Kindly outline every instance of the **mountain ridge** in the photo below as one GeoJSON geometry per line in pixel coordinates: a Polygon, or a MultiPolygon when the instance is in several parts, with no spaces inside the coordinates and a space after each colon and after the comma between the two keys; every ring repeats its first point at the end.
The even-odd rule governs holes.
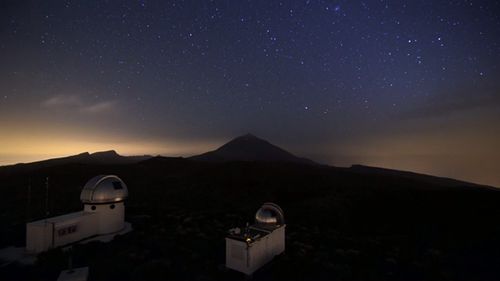
{"type": "Polygon", "coordinates": [[[67,164],[95,164],[104,165],[127,164],[131,164],[143,161],[153,157],[149,155],[135,156],[123,156],[119,154],[114,150],[107,150],[92,153],[84,152],[78,154],[62,157],[53,158],[31,162],[25,163],[19,163],[8,165],[0,166],[0,171],[19,170],[29,171],[38,169],[45,168],[67,164]]]}
{"type": "Polygon", "coordinates": [[[380,167],[371,166],[359,164],[354,164],[347,168],[347,169],[353,172],[360,173],[364,175],[379,175],[387,177],[389,176],[413,180],[424,182],[428,184],[447,186],[457,186],[480,187],[489,189],[500,190],[497,187],[483,184],[470,182],[453,178],[433,175],[410,171],[402,170],[380,167]]]}
{"type": "Polygon", "coordinates": [[[19,172],[28,172],[44,168],[48,168],[70,164],[99,165],[116,165],[135,164],[162,165],[167,164],[191,167],[193,162],[204,163],[257,162],[267,163],[307,165],[313,167],[327,167],[358,174],[362,176],[371,175],[379,175],[386,178],[408,179],[428,184],[444,186],[454,186],[483,187],[498,190],[497,187],[445,177],[424,174],[416,172],[355,164],[350,167],[336,167],[317,163],[309,159],[299,157],[265,140],[250,134],[245,134],[231,140],[212,151],[189,157],[172,157],[143,155],[139,156],[122,156],[114,150],[99,151],[94,153],[84,152],[74,155],[31,162],[0,166],[0,174],[11,174],[19,172]]]}

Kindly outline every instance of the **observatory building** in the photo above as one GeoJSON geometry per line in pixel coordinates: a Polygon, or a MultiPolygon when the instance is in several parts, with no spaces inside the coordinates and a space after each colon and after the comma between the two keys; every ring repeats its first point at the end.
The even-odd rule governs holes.
{"type": "Polygon", "coordinates": [[[264,203],[262,207],[256,212],[254,224],[243,229],[237,228],[231,229],[226,239],[226,267],[250,275],[255,271],[270,261],[277,255],[281,254],[285,249],[285,229],[284,214],[281,208],[277,205],[273,203],[264,203]]]}
{"type": "Polygon", "coordinates": [[[49,249],[91,239],[103,241],[110,241],[115,235],[130,231],[130,225],[124,221],[124,211],[125,213],[124,201],[128,195],[128,190],[126,185],[119,177],[112,175],[99,175],[89,180],[84,187],[81,193],[80,199],[84,205],[83,211],[68,214],[36,221],[28,223],[26,227],[26,248],[29,253],[39,253],[49,249]]]}

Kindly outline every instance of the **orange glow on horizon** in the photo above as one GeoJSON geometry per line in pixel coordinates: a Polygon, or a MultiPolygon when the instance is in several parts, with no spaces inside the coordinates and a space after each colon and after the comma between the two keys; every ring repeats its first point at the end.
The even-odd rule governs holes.
{"type": "Polygon", "coordinates": [[[183,156],[188,156],[193,155],[211,150],[217,147],[221,143],[216,141],[192,142],[173,140],[136,140],[123,137],[109,136],[107,137],[96,134],[81,134],[77,135],[70,132],[66,135],[60,133],[52,132],[44,134],[35,132],[18,133],[9,135],[1,132],[3,136],[8,136],[0,138],[0,165],[6,165],[20,163],[24,163],[79,154],[85,152],[91,153],[100,151],[115,150],[119,154],[125,156],[142,155],[183,156]]]}

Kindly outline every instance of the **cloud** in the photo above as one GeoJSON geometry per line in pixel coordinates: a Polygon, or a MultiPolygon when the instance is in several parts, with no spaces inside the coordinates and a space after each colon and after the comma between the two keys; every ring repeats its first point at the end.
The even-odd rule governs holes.
{"type": "Polygon", "coordinates": [[[436,88],[430,96],[424,99],[420,105],[415,105],[410,109],[396,114],[398,118],[407,119],[419,119],[438,118],[457,113],[469,112],[477,110],[486,110],[500,108],[500,96],[497,89],[500,87],[500,80],[496,79],[488,79],[483,81],[478,81],[477,84],[467,82],[465,80],[460,83],[449,85],[442,85],[436,88]]]}
{"type": "Polygon", "coordinates": [[[108,112],[116,108],[116,101],[106,101],[86,102],[81,96],[77,95],[57,95],[49,98],[41,102],[41,106],[47,108],[55,109],[72,110],[77,111],[81,113],[88,114],[98,114],[108,112]]]}
{"type": "Polygon", "coordinates": [[[500,107],[500,98],[497,96],[489,96],[483,95],[481,96],[473,96],[469,98],[465,98],[461,96],[458,96],[454,98],[441,99],[435,98],[429,101],[424,105],[397,114],[399,118],[406,119],[421,119],[438,117],[447,116],[453,113],[480,109],[500,107]]]}
{"type": "Polygon", "coordinates": [[[59,95],[51,97],[49,99],[45,100],[42,102],[42,106],[47,107],[75,107],[82,106],[83,103],[80,97],[76,95],[59,95]]]}
{"type": "Polygon", "coordinates": [[[114,109],[116,103],[113,101],[103,101],[105,102],[101,102],[82,107],[80,110],[85,113],[95,113],[93,114],[100,113],[104,113],[114,109]]]}

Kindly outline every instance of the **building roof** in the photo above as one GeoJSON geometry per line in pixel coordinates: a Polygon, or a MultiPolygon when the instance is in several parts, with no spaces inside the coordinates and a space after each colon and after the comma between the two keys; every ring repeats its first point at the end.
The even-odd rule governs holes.
{"type": "Polygon", "coordinates": [[[268,231],[252,227],[248,227],[243,229],[239,229],[239,232],[230,231],[226,238],[229,238],[235,240],[243,241],[249,244],[269,234],[272,231],[268,231]]]}
{"type": "Polygon", "coordinates": [[[30,225],[37,226],[42,226],[48,223],[60,224],[63,223],[70,223],[78,221],[81,217],[95,215],[95,213],[86,212],[82,211],[78,211],[80,212],[75,212],[67,214],[54,217],[52,217],[31,222],[27,223],[30,225]]]}
{"type": "Polygon", "coordinates": [[[128,191],[127,187],[123,181],[118,177],[114,175],[99,175],[89,180],[84,187],[81,193],[80,199],[84,203],[94,204],[119,202],[125,200],[128,196],[128,191]]]}
{"type": "Polygon", "coordinates": [[[265,225],[269,224],[274,225],[282,225],[285,223],[284,218],[284,213],[282,209],[276,204],[269,202],[263,204],[261,208],[256,212],[255,216],[255,220],[256,224],[260,224],[265,225]]]}

